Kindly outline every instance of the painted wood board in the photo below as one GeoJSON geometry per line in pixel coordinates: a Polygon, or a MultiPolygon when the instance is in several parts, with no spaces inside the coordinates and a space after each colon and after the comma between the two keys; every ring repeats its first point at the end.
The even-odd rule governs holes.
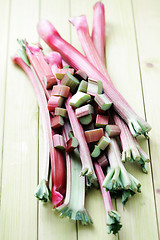
{"type": "MultiPolygon", "coordinates": [[[[0,136],[0,153],[4,148],[3,153],[2,189],[0,220],[1,226],[0,235],[2,239],[70,239],[81,239],[86,238],[91,239],[117,239],[118,238],[106,234],[104,208],[99,190],[91,190],[86,197],[86,206],[95,224],[86,228],[69,222],[65,219],[60,219],[53,213],[51,204],[45,205],[37,202],[33,195],[36,186],[41,175],[43,156],[43,134],[41,122],[38,117],[38,110],[35,96],[32,87],[27,78],[19,69],[15,68],[6,54],[8,50],[8,57],[12,55],[17,48],[16,37],[26,37],[30,42],[35,42],[39,39],[35,29],[39,18],[46,18],[50,20],[65,39],[82,51],[75,30],[68,22],[68,17],[86,14],[90,29],[92,25],[93,6],[95,1],[83,0],[80,5],[78,0],[44,1],[35,1],[13,0],[0,2],[0,11],[4,14],[0,14],[0,27],[2,24],[1,19],[5,18],[3,27],[0,28],[0,37],[3,33],[3,43],[5,47],[0,49],[6,57],[5,61],[0,57],[3,68],[0,75],[1,79],[1,90],[0,103],[3,109],[0,118],[0,130],[4,128],[4,143],[2,147],[3,135],[0,136]],[[6,104],[4,104],[5,85],[6,83],[6,104]],[[9,47],[7,51],[7,38],[9,42],[9,47]],[[10,31],[6,29],[9,23],[10,31]],[[26,11],[27,7],[31,10],[26,11]],[[27,127],[29,121],[29,130],[27,127]]],[[[122,217],[123,228],[120,233],[118,239],[158,239],[156,212],[156,206],[159,222],[159,188],[159,151],[158,147],[159,137],[157,129],[159,113],[158,95],[159,77],[159,21],[159,0],[136,1],[114,0],[116,1],[103,0],[106,8],[107,62],[108,70],[116,86],[134,108],[139,115],[146,116],[153,128],[151,134],[150,147],[152,166],[148,175],[143,174],[137,166],[133,167],[127,163],[127,169],[142,182],[142,193],[135,196],[129,201],[124,211],[121,203],[117,200],[117,207],[122,217]],[[155,206],[154,192],[157,200],[155,206]],[[154,87],[150,79],[154,79],[154,87]],[[142,227],[146,229],[141,231],[142,227]]],[[[138,139],[144,150],[148,152],[148,143],[142,138],[138,139]]],[[[48,47],[41,41],[46,51],[50,51],[48,47]]]]}
{"type": "Polygon", "coordinates": [[[22,1],[16,0],[11,4],[10,15],[9,34],[8,39],[9,41],[7,61],[6,96],[5,109],[4,132],[3,161],[2,187],[1,196],[1,211],[0,215],[1,223],[0,239],[13,240],[37,239],[37,202],[34,196],[34,189],[37,182],[38,141],[38,111],[36,99],[31,85],[28,79],[22,71],[14,66],[10,59],[11,55],[13,55],[18,47],[16,39],[27,37],[33,41],[36,41],[37,35],[33,27],[36,23],[38,19],[38,1],[22,1]],[[29,12],[26,11],[27,8],[31,8],[29,12]]]}

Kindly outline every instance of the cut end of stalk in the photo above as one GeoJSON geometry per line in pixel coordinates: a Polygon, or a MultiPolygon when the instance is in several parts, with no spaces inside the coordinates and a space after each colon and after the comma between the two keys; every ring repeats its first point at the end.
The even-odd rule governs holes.
{"type": "Polygon", "coordinates": [[[88,182],[87,186],[91,186],[92,185],[97,186],[97,178],[94,171],[92,169],[88,168],[82,168],[80,175],[80,177],[83,176],[83,177],[86,176],[87,178],[87,182],[88,182]]]}
{"type": "Polygon", "coordinates": [[[37,187],[34,195],[36,195],[34,196],[40,200],[40,201],[45,202],[50,201],[48,200],[52,201],[51,194],[51,193],[47,185],[47,183],[45,179],[43,179],[37,187]]]}
{"type": "Polygon", "coordinates": [[[148,162],[150,161],[148,155],[142,150],[138,144],[136,144],[136,146],[132,148],[125,150],[123,150],[122,155],[122,161],[124,162],[128,161],[132,163],[134,162],[138,162],[136,163],[140,164],[141,168],[144,173],[148,173],[147,161],[148,162]]]}
{"type": "Polygon", "coordinates": [[[71,17],[69,18],[69,22],[74,26],[75,26],[78,31],[79,28],[88,29],[88,24],[87,23],[86,16],[84,15],[80,15],[82,16],[75,17],[71,17]]]}
{"type": "Polygon", "coordinates": [[[53,186],[51,193],[52,198],[52,202],[53,208],[60,206],[63,202],[63,198],[64,198],[62,194],[54,189],[54,188],[53,186]]]}
{"type": "Polygon", "coordinates": [[[115,235],[118,233],[122,226],[121,221],[120,223],[120,218],[119,214],[115,211],[112,210],[108,212],[107,219],[107,231],[109,234],[112,233],[115,235]]]}
{"type": "Polygon", "coordinates": [[[68,206],[67,206],[60,210],[61,214],[60,212],[60,217],[67,217],[71,220],[74,221],[78,221],[82,223],[82,225],[86,225],[91,224],[93,223],[87,211],[85,210],[87,209],[76,211],[68,206]]]}
{"type": "Polygon", "coordinates": [[[108,172],[106,176],[102,186],[108,191],[109,191],[114,198],[122,198],[122,202],[124,206],[130,197],[131,198],[136,192],[140,192],[141,185],[137,179],[127,172],[128,177],[130,182],[130,185],[127,180],[126,182],[124,177],[122,169],[120,169],[116,167],[117,168],[111,168],[108,172]]]}
{"type": "Polygon", "coordinates": [[[133,136],[144,135],[147,139],[149,138],[148,133],[151,129],[151,127],[147,122],[140,118],[141,119],[135,120],[136,119],[131,119],[128,124],[128,125],[133,136]]]}

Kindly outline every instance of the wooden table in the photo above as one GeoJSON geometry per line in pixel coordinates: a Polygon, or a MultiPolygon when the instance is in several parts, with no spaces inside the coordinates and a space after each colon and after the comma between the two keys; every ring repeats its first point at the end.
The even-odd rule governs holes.
{"type": "MultiPolygon", "coordinates": [[[[86,205],[95,225],[85,227],[59,218],[52,210],[52,204],[44,205],[38,202],[34,196],[35,187],[38,183],[41,173],[43,158],[43,135],[42,126],[36,99],[31,85],[24,73],[11,62],[10,58],[18,49],[17,38],[25,38],[30,42],[38,42],[39,38],[36,29],[36,25],[41,17],[49,19],[56,27],[64,38],[70,42],[80,50],[81,48],[74,28],[68,22],[68,17],[86,14],[91,29],[92,20],[94,0],[26,0],[0,0],[0,113],[0,171],[1,175],[0,182],[1,195],[0,210],[0,239],[5,240],[50,240],[89,239],[100,240],[109,239],[132,240],[157,240],[160,227],[160,126],[160,9],[160,0],[104,0],[106,11],[106,59],[108,70],[117,88],[124,96],[139,115],[147,119],[153,128],[150,134],[150,141],[148,142],[143,138],[139,138],[140,144],[149,155],[151,159],[148,175],[143,174],[137,165],[128,164],[127,169],[142,182],[142,193],[135,196],[129,200],[124,210],[120,200],[116,201],[116,207],[121,216],[123,227],[118,236],[107,235],[106,230],[104,208],[100,191],[92,189],[86,196],[86,205]]],[[[45,44],[41,42],[44,48],[48,50],[45,44]]]]}

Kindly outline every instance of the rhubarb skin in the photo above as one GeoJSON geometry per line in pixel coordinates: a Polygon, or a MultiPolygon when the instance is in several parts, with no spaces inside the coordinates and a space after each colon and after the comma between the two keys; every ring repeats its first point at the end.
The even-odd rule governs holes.
{"type": "Polygon", "coordinates": [[[105,11],[104,4],[100,2],[98,2],[94,5],[93,10],[94,10],[93,19],[92,36],[92,40],[103,62],[105,62],[105,11]]]}
{"type": "Polygon", "coordinates": [[[69,65],[78,70],[79,69],[85,71],[88,76],[88,77],[97,79],[102,80],[103,84],[104,92],[106,93],[113,103],[115,109],[119,114],[125,121],[129,126],[132,133],[135,136],[142,134],[146,136],[147,132],[151,129],[150,125],[137,115],[134,110],[133,110],[122,96],[114,87],[111,81],[110,77],[105,77],[101,72],[96,69],[94,65],[90,63],[86,57],[85,57],[78,51],[72,46],[63,39],[61,37],[57,31],[54,27],[49,21],[45,20],[41,20],[38,25],[37,29],[40,36],[51,48],[52,49],[57,51],[61,54],[63,58],[69,65]]]}
{"type": "Polygon", "coordinates": [[[106,216],[106,218],[107,232],[110,233],[117,234],[119,230],[120,230],[122,226],[120,222],[120,218],[119,214],[115,211],[112,205],[111,199],[109,191],[106,191],[102,186],[103,182],[105,178],[105,177],[102,170],[101,166],[96,162],[94,162],[95,171],[97,176],[100,187],[101,192],[104,204],[106,216]]]}
{"type": "Polygon", "coordinates": [[[61,205],[63,203],[64,195],[65,197],[66,187],[66,182],[65,165],[64,155],[61,151],[54,148],[54,162],[51,162],[52,176],[52,191],[51,189],[52,200],[53,208],[54,208],[61,205]]]}
{"type": "MultiPolygon", "coordinates": [[[[71,106],[69,104],[70,98],[71,100],[72,95],[70,92],[68,98],[65,103],[65,104],[69,119],[74,133],[74,135],[78,140],[79,144],[79,148],[80,156],[82,164],[82,169],[80,174],[84,176],[87,176],[87,178],[89,181],[91,183],[96,185],[97,181],[96,175],[95,174],[94,169],[91,158],[90,153],[85,137],[83,129],[77,118],[75,113],[71,106]]],[[[54,68],[55,64],[56,66],[56,61],[53,63],[49,63],[54,74],[55,69],[54,68]]],[[[61,84],[59,80],[56,81],[58,82],[56,83],[61,84]]]]}
{"type": "Polygon", "coordinates": [[[43,202],[46,202],[51,199],[51,195],[50,190],[48,186],[49,164],[49,152],[51,157],[51,162],[53,159],[53,144],[51,132],[49,114],[47,108],[47,101],[43,91],[41,85],[37,85],[38,83],[32,71],[28,66],[20,57],[16,55],[17,56],[12,57],[12,61],[16,64],[21,67],[26,74],[30,80],[34,89],[35,93],[36,94],[39,106],[42,113],[42,119],[43,127],[45,142],[44,164],[44,170],[41,182],[39,184],[36,189],[35,196],[40,200],[43,202]]]}

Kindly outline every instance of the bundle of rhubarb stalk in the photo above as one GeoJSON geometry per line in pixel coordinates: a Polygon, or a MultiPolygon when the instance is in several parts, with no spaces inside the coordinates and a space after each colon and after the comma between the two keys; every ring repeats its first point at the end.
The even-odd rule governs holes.
{"type": "Polygon", "coordinates": [[[25,40],[17,40],[21,48],[18,50],[16,55],[12,57],[13,62],[21,67],[27,75],[35,91],[40,109],[43,126],[45,144],[44,159],[44,170],[42,179],[36,189],[35,196],[43,202],[52,201],[53,207],[58,212],[61,217],[66,217],[74,221],[78,220],[84,225],[93,223],[85,207],[85,191],[91,187],[100,187],[106,214],[106,218],[107,232],[115,234],[121,229],[120,215],[113,209],[111,198],[121,198],[123,205],[136,193],[141,191],[141,185],[139,181],[127,171],[123,163],[127,161],[131,162],[133,166],[138,163],[143,172],[147,173],[147,162],[149,162],[149,158],[139,145],[136,139],[137,136],[143,134],[147,139],[149,130],[151,129],[150,125],[137,115],[127,102],[115,88],[105,66],[105,18],[104,5],[98,1],[94,7],[92,35],[90,37],[87,21],[85,16],[73,17],[68,20],[75,27],[85,55],[82,54],[62,38],[52,24],[46,20],[41,20],[38,24],[38,32],[40,36],[50,47],[53,51],[46,55],[39,44],[31,45],[25,40]],[[52,184],[49,185],[50,173],[52,177],[52,184]]]}

